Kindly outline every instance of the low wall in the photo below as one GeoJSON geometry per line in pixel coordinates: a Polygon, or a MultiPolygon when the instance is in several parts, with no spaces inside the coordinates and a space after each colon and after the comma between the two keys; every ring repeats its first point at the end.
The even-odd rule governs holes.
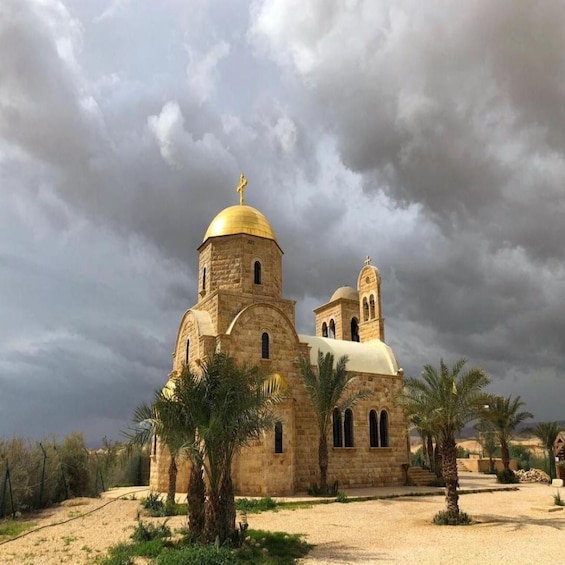
{"type": "MultiPolygon", "coordinates": [[[[470,472],[483,473],[489,473],[489,458],[481,458],[475,457],[473,458],[457,458],[459,468],[463,467],[470,472]]],[[[494,470],[499,472],[503,470],[503,464],[501,458],[493,458],[494,466],[494,470]]],[[[518,467],[516,460],[512,459],[510,461],[510,470],[516,471],[518,467]]]]}

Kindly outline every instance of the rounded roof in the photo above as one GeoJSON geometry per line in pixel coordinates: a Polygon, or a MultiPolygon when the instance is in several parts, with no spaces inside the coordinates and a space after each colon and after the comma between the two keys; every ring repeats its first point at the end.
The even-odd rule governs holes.
{"type": "Polygon", "coordinates": [[[342,286],[337,289],[330,298],[330,302],[341,298],[358,301],[359,299],[359,294],[357,290],[352,287],[348,286],[342,286]]]}
{"type": "Polygon", "coordinates": [[[300,342],[307,342],[310,347],[310,360],[312,365],[318,365],[318,350],[324,354],[329,353],[333,354],[335,361],[346,354],[349,359],[346,368],[350,372],[386,375],[398,375],[399,367],[392,349],[385,343],[377,339],[362,343],[315,336],[299,335],[300,342]]]}
{"type": "Polygon", "coordinates": [[[274,231],[269,222],[263,214],[253,207],[245,205],[235,205],[222,210],[211,222],[205,234],[203,241],[211,237],[239,234],[246,234],[260,237],[278,242],[277,241],[274,231]]]}

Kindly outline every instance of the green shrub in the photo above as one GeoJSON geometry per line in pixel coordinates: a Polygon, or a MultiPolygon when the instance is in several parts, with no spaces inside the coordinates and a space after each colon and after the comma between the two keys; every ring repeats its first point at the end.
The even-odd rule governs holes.
{"type": "Polygon", "coordinates": [[[531,467],[531,453],[529,449],[522,445],[518,444],[511,444],[509,448],[510,457],[516,460],[518,469],[524,470],[528,471],[531,467]]]}
{"type": "Polygon", "coordinates": [[[512,484],[519,483],[519,477],[510,469],[496,472],[497,482],[503,484],[512,484]]]}
{"type": "Polygon", "coordinates": [[[433,519],[433,523],[437,525],[468,525],[472,523],[472,521],[469,515],[460,511],[458,515],[449,511],[445,510],[446,511],[441,511],[436,514],[433,519]]]}
{"type": "Polygon", "coordinates": [[[466,449],[461,446],[457,446],[457,458],[469,458],[470,456],[470,451],[466,449]]]}
{"type": "Polygon", "coordinates": [[[134,545],[124,543],[120,543],[110,548],[107,556],[98,557],[95,562],[98,565],[134,565],[134,545]]]}
{"type": "Polygon", "coordinates": [[[82,434],[75,433],[66,437],[61,446],[55,437],[48,437],[39,442],[33,442],[17,437],[7,440],[0,439],[0,481],[5,476],[7,461],[9,465],[12,497],[8,497],[4,510],[7,515],[17,511],[26,511],[49,506],[71,496],[96,496],[103,490],[118,483],[141,484],[140,479],[146,479],[149,460],[147,450],[136,449],[128,451],[120,444],[103,439],[103,448],[95,452],[86,450],[82,434]]]}
{"type": "Polygon", "coordinates": [[[146,498],[142,499],[141,504],[142,508],[148,510],[151,516],[163,516],[165,509],[165,503],[163,499],[162,495],[156,492],[150,492],[146,498]]]}
{"type": "Polygon", "coordinates": [[[170,538],[171,534],[170,528],[166,525],[166,521],[162,523],[156,524],[145,522],[138,519],[138,524],[130,537],[136,542],[146,542],[148,541],[166,538],[170,538]]]}
{"type": "Polygon", "coordinates": [[[411,454],[411,465],[414,466],[418,466],[422,467],[424,462],[423,459],[423,450],[421,446],[417,451],[411,454]]]}
{"type": "Polygon", "coordinates": [[[225,547],[207,546],[191,545],[178,550],[174,549],[166,550],[159,555],[156,560],[156,565],[232,565],[236,560],[233,550],[225,547]]]}
{"type": "Polygon", "coordinates": [[[340,491],[337,495],[336,498],[336,502],[341,503],[345,503],[349,502],[348,496],[344,492],[340,491]]]}
{"type": "Polygon", "coordinates": [[[554,504],[558,506],[565,506],[565,501],[561,498],[560,493],[561,492],[557,491],[556,492],[553,496],[554,500],[554,504]]]}
{"type": "Polygon", "coordinates": [[[258,513],[274,509],[277,505],[276,501],[270,497],[264,497],[260,499],[251,499],[245,498],[237,499],[235,504],[238,511],[247,513],[251,514],[254,513],[258,513]]]}

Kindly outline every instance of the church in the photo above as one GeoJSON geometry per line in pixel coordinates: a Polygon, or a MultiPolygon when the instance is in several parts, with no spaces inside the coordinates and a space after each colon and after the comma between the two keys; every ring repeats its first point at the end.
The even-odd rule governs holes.
{"type": "MultiPolygon", "coordinates": [[[[295,325],[295,301],[283,297],[283,252],[271,224],[261,212],[245,203],[244,195],[247,182],[243,174],[238,188],[240,203],[222,210],[211,222],[199,247],[198,302],[184,313],[180,323],[173,355],[172,378],[186,363],[197,371],[200,361],[218,350],[228,353],[241,363],[246,362],[283,376],[288,388],[288,399],[276,408],[279,422],[259,440],[246,447],[236,458],[233,465],[233,482],[237,495],[278,496],[303,492],[319,481],[318,436],[315,414],[301,379],[298,360],[302,356],[317,365],[318,352],[333,354],[336,361],[343,355],[348,355],[347,370],[357,375],[352,387],[370,391],[370,395],[342,413],[335,407],[329,437],[328,485],[338,481],[339,488],[401,485],[405,480],[403,466],[409,462],[407,443],[408,423],[401,409],[395,405],[395,397],[404,385],[403,374],[390,347],[384,341],[385,326],[381,308],[381,278],[378,269],[366,258],[357,277],[357,288],[346,286],[338,288],[326,303],[315,309],[315,336],[298,334],[295,325]]],[[[167,490],[169,454],[156,440],[151,457],[150,488],[162,492],[167,490]]],[[[186,493],[188,474],[186,462],[179,466],[177,490],[186,493]]]]}

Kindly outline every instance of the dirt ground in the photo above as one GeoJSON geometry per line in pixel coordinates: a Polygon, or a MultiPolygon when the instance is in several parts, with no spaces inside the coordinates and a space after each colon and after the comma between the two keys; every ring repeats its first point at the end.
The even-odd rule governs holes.
{"type": "MultiPolygon", "coordinates": [[[[303,562],[307,564],[394,563],[442,564],[477,563],[487,564],[504,563],[522,564],[563,562],[563,544],[565,525],[565,511],[552,512],[554,488],[544,485],[523,484],[518,490],[461,495],[460,508],[471,515],[475,521],[474,525],[462,527],[438,527],[430,523],[433,515],[444,507],[444,496],[427,496],[320,505],[305,509],[274,511],[248,516],[249,528],[303,534],[308,542],[316,546],[303,562]]],[[[65,563],[82,564],[92,563],[97,555],[105,553],[110,546],[121,541],[127,541],[135,525],[140,506],[139,500],[110,499],[76,499],[32,517],[34,528],[21,538],[4,543],[0,542],[0,563],[28,564],[32,565],[65,563]]],[[[173,517],[167,522],[173,530],[185,524],[185,517],[173,517]]],[[[561,497],[565,499],[565,489],[561,488],[561,497]]]]}

